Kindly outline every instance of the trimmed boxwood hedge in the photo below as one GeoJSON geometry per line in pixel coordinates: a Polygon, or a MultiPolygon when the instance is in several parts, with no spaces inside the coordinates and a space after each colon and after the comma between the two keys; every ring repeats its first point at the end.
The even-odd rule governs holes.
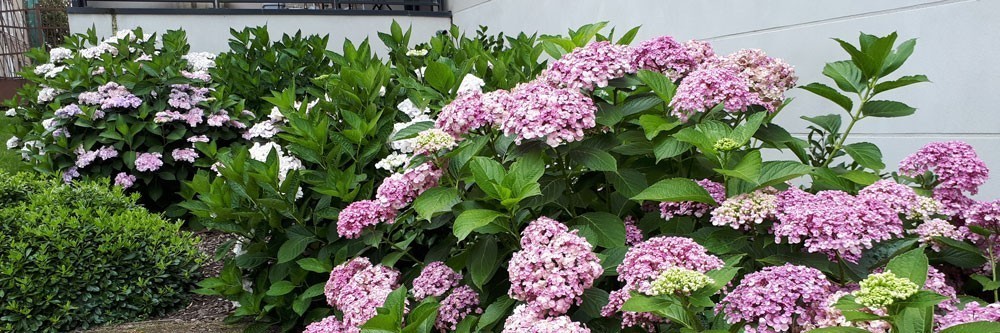
{"type": "Polygon", "coordinates": [[[180,224],[150,213],[136,203],[137,195],[124,195],[119,188],[110,188],[106,183],[80,182],[66,186],[56,180],[28,174],[13,175],[0,173],[0,331],[33,332],[61,332],[158,315],[184,304],[187,293],[199,278],[198,269],[203,259],[196,246],[197,239],[179,230],[180,224]]]}

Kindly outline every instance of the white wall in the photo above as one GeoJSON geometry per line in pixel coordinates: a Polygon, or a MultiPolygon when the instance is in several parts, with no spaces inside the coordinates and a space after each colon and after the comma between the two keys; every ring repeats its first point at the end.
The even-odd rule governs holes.
{"type": "MultiPolygon", "coordinates": [[[[800,84],[819,81],[832,85],[820,72],[825,62],[847,59],[831,36],[856,42],[858,31],[881,35],[898,30],[901,39],[918,38],[917,48],[910,60],[896,75],[926,74],[934,83],[906,87],[886,97],[900,100],[919,109],[915,115],[900,119],[864,119],[850,138],[874,142],[881,147],[888,165],[895,166],[897,162],[929,141],[964,140],[973,145],[995,174],[977,198],[1000,199],[1000,109],[1000,68],[997,58],[1000,50],[1000,1],[992,0],[884,0],[706,0],[690,1],[668,0],[577,0],[572,2],[535,0],[450,0],[454,23],[466,30],[487,24],[492,32],[513,32],[565,33],[567,29],[598,21],[609,21],[623,31],[634,26],[642,25],[637,41],[659,35],[671,35],[680,40],[701,39],[712,41],[717,53],[727,53],[743,48],[759,48],[796,66],[800,84]]],[[[801,90],[789,93],[797,99],[781,114],[780,123],[790,130],[802,132],[806,125],[798,116],[834,113],[838,109],[833,104],[801,90]]]]}
{"type": "Polygon", "coordinates": [[[273,40],[278,38],[284,33],[293,34],[299,29],[306,35],[313,34],[330,35],[330,49],[340,50],[346,37],[356,44],[369,37],[372,47],[376,52],[384,54],[386,49],[375,32],[388,30],[392,21],[395,20],[404,27],[412,25],[413,29],[411,40],[415,41],[428,40],[436,31],[450,29],[450,19],[446,17],[397,16],[367,15],[363,16],[341,15],[231,15],[177,14],[86,14],[74,13],[69,15],[70,31],[74,33],[84,32],[94,26],[100,36],[110,36],[114,31],[142,27],[145,32],[162,32],[168,30],[182,28],[187,31],[187,37],[193,51],[218,52],[227,51],[231,28],[238,30],[247,27],[267,25],[273,40]]]}

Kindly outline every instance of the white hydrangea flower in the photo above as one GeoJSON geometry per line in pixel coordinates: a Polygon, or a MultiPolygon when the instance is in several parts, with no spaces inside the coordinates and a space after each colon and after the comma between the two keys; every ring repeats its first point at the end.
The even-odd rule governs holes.
{"type": "Polygon", "coordinates": [[[248,130],[243,138],[249,140],[255,138],[261,138],[270,139],[280,131],[279,129],[275,127],[273,122],[269,121],[264,121],[254,125],[248,130]]]}
{"type": "Polygon", "coordinates": [[[9,108],[5,113],[5,115],[9,117],[13,117],[17,116],[17,110],[14,108],[9,108]]]}
{"type": "Polygon", "coordinates": [[[429,114],[430,112],[429,108],[425,108],[421,109],[417,108],[415,104],[410,99],[406,99],[397,105],[397,108],[404,113],[411,119],[415,119],[419,116],[429,114]]]}
{"type": "Polygon", "coordinates": [[[425,56],[428,54],[428,50],[422,49],[411,49],[407,51],[406,55],[409,56],[416,56],[420,57],[425,56]]]}
{"type": "Polygon", "coordinates": [[[98,45],[80,50],[80,54],[85,58],[90,59],[94,59],[99,57],[105,53],[110,53],[116,56],[118,55],[118,51],[117,47],[113,46],[108,42],[103,42],[98,45]]]}
{"type": "Polygon", "coordinates": [[[416,138],[412,138],[408,139],[403,139],[394,141],[390,143],[391,148],[401,153],[408,154],[413,152],[416,141],[416,138]]]}
{"type": "Polygon", "coordinates": [[[269,113],[268,117],[269,119],[274,122],[287,122],[287,121],[284,116],[279,109],[276,106],[271,109],[270,115],[269,113]]]}
{"type": "Polygon", "coordinates": [[[181,57],[188,61],[189,66],[192,70],[199,71],[206,71],[211,68],[215,67],[215,60],[217,55],[212,53],[206,52],[191,52],[181,57]]]}
{"type": "Polygon", "coordinates": [[[285,155],[280,145],[274,142],[268,142],[263,144],[259,143],[256,143],[249,149],[250,157],[255,160],[265,162],[272,149],[276,151],[279,162],[279,183],[284,181],[289,171],[303,169],[302,161],[291,155],[285,155]]]}
{"type": "Polygon", "coordinates": [[[54,48],[50,50],[49,54],[50,58],[50,62],[54,62],[52,63],[63,61],[72,57],[72,51],[66,48],[58,47],[59,48],[54,48]]]}
{"type": "Polygon", "coordinates": [[[482,92],[482,87],[485,86],[485,82],[480,78],[472,74],[467,74],[463,79],[457,91],[459,93],[470,91],[482,92]]]}
{"type": "Polygon", "coordinates": [[[376,163],[375,167],[378,169],[383,169],[389,171],[394,171],[398,168],[406,165],[409,159],[409,156],[401,153],[394,152],[387,156],[383,159],[376,163]]]}
{"type": "Polygon", "coordinates": [[[386,89],[383,85],[383,87],[380,87],[379,94],[380,97],[384,97],[386,93],[386,89]]]}
{"type": "Polygon", "coordinates": [[[55,65],[51,63],[47,63],[36,66],[33,70],[34,74],[39,75],[43,75],[55,68],[55,65]]]}
{"type": "Polygon", "coordinates": [[[435,128],[431,128],[421,132],[415,137],[414,148],[414,152],[417,154],[431,154],[442,150],[454,148],[457,144],[454,137],[441,129],[435,128]]]}
{"type": "Polygon", "coordinates": [[[53,118],[49,118],[42,120],[41,123],[42,124],[44,129],[49,130],[50,130],[56,127],[55,125],[55,121],[57,121],[53,118]]]}
{"type": "Polygon", "coordinates": [[[44,148],[44,144],[40,141],[34,140],[36,141],[30,141],[24,142],[23,147],[22,145],[21,151],[22,159],[29,160],[31,153],[37,150],[40,155],[45,155],[45,151],[40,148],[44,148]]]}
{"type": "Polygon", "coordinates": [[[63,92],[61,90],[49,87],[44,87],[38,92],[37,103],[41,104],[50,102],[54,100],[56,96],[63,92]]]}
{"type": "Polygon", "coordinates": [[[20,140],[17,136],[13,136],[6,141],[6,145],[7,149],[12,149],[17,148],[20,144],[20,140]]]}

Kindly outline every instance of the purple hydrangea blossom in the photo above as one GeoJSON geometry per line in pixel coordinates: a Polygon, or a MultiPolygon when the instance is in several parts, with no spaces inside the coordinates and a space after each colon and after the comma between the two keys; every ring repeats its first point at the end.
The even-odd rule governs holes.
{"type": "Polygon", "coordinates": [[[468,286],[463,285],[453,290],[446,298],[444,298],[440,303],[438,314],[434,327],[443,332],[452,332],[456,330],[458,324],[467,316],[473,313],[480,314],[484,311],[479,307],[480,301],[478,293],[468,286]]]}
{"type": "Polygon", "coordinates": [[[459,285],[462,275],[450,268],[444,262],[438,261],[430,263],[423,269],[418,277],[413,280],[412,287],[413,296],[418,302],[428,297],[439,297],[445,294],[450,289],[459,285]]]}
{"type": "Polygon", "coordinates": [[[370,226],[389,221],[394,218],[395,214],[392,210],[376,201],[372,200],[362,200],[351,203],[339,213],[337,224],[337,231],[339,236],[348,239],[354,239],[359,237],[363,229],[370,226]]]}
{"type": "MultiPolygon", "coordinates": [[[[690,216],[701,217],[708,213],[712,209],[710,205],[704,203],[694,202],[664,202],[659,204],[660,213],[662,218],[669,220],[677,216],[690,216]]],[[[714,200],[718,203],[722,202],[726,200],[725,188],[722,184],[706,179],[696,181],[698,184],[707,190],[714,200]]]]}
{"type": "Polygon", "coordinates": [[[759,271],[746,275],[737,287],[727,294],[717,306],[715,311],[724,313],[727,322],[731,324],[745,323],[744,329],[748,333],[787,332],[796,326],[801,327],[811,325],[825,314],[824,303],[833,291],[833,286],[820,271],[810,267],[787,264],[781,266],[766,267],[759,271]]]}
{"type": "Polygon", "coordinates": [[[596,87],[606,87],[609,80],[621,77],[627,74],[636,73],[635,55],[633,50],[628,45],[619,45],[606,41],[592,43],[576,49],[550,64],[548,68],[542,72],[539,78],[554,86],[573,89],[592,90],[596,87]]]}
{"type": "Polygon", "coordinates": [[[137,171],[144,172],[150,172],[157,171],[163,165],[162,158],[162,154],[157,152],[149,152],[147,153],[139,153],[136,158],[135,163],[135,167],[137,171]]]}
{"type": "Polygon", "coordinates": [[[209,99],[205,96],[209,93],[209,88],[199,87],[195,87],[188,84],[175,84],[171,86],[171,91],[169,95],[168,103],[171,107],[187,110],[194,108],[198,104],[209,99]]]}
{"type": "Polygon", "coordinates": [[[514,253],[508,265],[508,271],[511,283],[509,294],[511,298],[526,302],[532,311],[546,315],[558,315],[565,314],[571,306],[581,304],[583,292],[592,286],[595,280],[603,273],[603,269],[591,245],[575,231],[562,230],[553,233],[552,224],[559,222],[543,217],[529,224],[522,236],[522,249],[514,253]],[[538,223],[544,226],[531,226],[538,223]]]}
{"type": "Polygon", "coordinates": [[[171,154],[175,161],[183,161],[193,163],[195,162],[199,155],[193,148],[184,148],[178,149],[173,150],[171,154]]]}
{"type": "Polygon", "coordinates": [[[920,224],[914,229],[909,231],[909,233],[918,235],[918,239],[920,243],[929,245],[935,251],[941,251],[941,246],[933,237],[944,237],[956,240],[961,240],[965,239],[965,234],[959,228],[947,221],[940,219],[930,219],[920,224]]]}
{"type": "Polygon", "coordinates": [[[76,167],[80,168],[84,168],[91,164],[91,163],[97,159],[98,155],[98,151],[89,151],[85,150],[81,145],[75,151],[77,158],[75,163],[76,167]]]}
{"type": "Polygon", "coordinates": [[[108,160],[117,157],[119,154],[117,150],[112,146],[103,146],[97,150],[97,156],[102,160],[108,160]]]}
{"type": "Polygon", "coordinates": [[[74,180],[73,179],[77,178],[81,176],[76,166],[74,166],[69,168],[62,173],[62,179],[64,183],[70,183],[74,180]]]}
{"type": "Polygon", "coordinates": [[[330,279],[327,283],[325,290],[328,302],[343,313],[343,325],[358,327],[376,315],[376,309],[383,305],[389,293],[399,286],[399,279],[400,273],[394,269],[380,265],[372,265],[367,258],[359,257],[337,266],[331,273],[330,279]]]}
{"type": "Polygon", "coordinates": [[[627,216],[624,220],[625,227],[626,233],[626,240],[625,242],[627,246],[633,246],[642,242],[643,238],[642,230],[637,226],[635,216],[627,216]]]}
{"type": "Polygon", "coordinates": [[[977,194],[979,188],[989,177],[989,169],[976,153],[972,146],[964,142],[958,141],[947,141],[945,142],[933,142],[926,145],[900,162],[899,169],[901,174],[914,177],[929,171],[933,172],[939,183],[934,192],[934,198],[944,204],[944,213],[953,216],[958,215],[974,202],[964,194],[977,194]]]}
{"type": "Polygon", "coordinates": [[[125,189],[127,189],[133,186],[137,178],[133,175],[130,175],[124,172],[120,172],[115,176],[114,183],[115,186],[119,186],[125,189]]]}
{"type": "Polygon", "coordinates": [[[538,81],[520,84],[512,90],[508,105],[504,107],[508,112],[500,127],[507,136],[514,136],[516,145],[525,140],[540,139],[544,138],[548,145],[556,147],[566,142],[578,141],[583,138],[585,130],[592,128],[596,125],[595,114],[597,110],[593,100],[576,90],[557,88],[538,81]]]}
{"type": "Polygon", "coordinates": [[[302,333],[359,333],[361,332],[360,328],[348,325],[342,322],[335,316],[332,315],[325,318],[320,321],[309,324],[302,333]]]}
{"type": "Polygon", "coordinates": [[[867,197],[885,203],[893,210],[899,214],[909,214],[920,204],[919,197],[911,187],[897,183],[891,180],[883,179],[872,184],[859,191],[858,196],[867,197]]]}
{"type": "Polygon", "coordinates": [[[404,208],[408,205],[426,190],[436,186],[443,172],[432,163],[428,162],[406,171],[402,173],[397,173],[385,179],[377,190],[376,199],[379,203],[396,210],[404,208]]]}
{"type": "Polygon", "coordinates": [[[219,110],[219,111],[211,115],[207,118],[207,122],[208,126],[217,127],[221,127],[227,125],[231,120],[231,119],[226,110],[219,110]]]}
{"type": "Polygon", "coordinates": [[[475,90],[470,90],[460,94],[450,103],[444,107],[438,115],[435,126],[459,140],[466,134],[476,129],[497,124],[503,115],[503,104],[508,103],[509,93],[503,89],[484,94],[475,90]]]}
{"type": "Polygon", "coordinates": [[[71,104],[66,106],[62,107],[55,111],[54,116],[60,118],[69,118],[73,117],[77,115],[83,114],[83,112],[77,104],[71,104]]]}
{"type": "Polygon", "coordinates": [[[572,321],[568,316],[545,317],[537,312],[533,311],[528,305],[520,305],[514,309],[512,314],[506,319],[502,333],[590,333],[591,331],[583,325],[577,322],[572,321]]]}
{"type": "Polygon", "coordinates": [[[939,332],[950,327],[962,324],[980,321],[995,322],[1000,322],[1000,303],[994,303],[983,306],[976,302],[970,302],[961,310],[953,311],[943,316],[937,318],[937,327],[936,332],[939,332]]]}
{"type": "Polygon", "coordinates": [[[115,108],[137,108],[142,104],[142,100],[130,92],[125,87],[114,82],[109,82],[99,87],[97,93],[89,92],[81,93],[78,97],[80,103],[92,105],[100,105],[101,109],[104,110],[115,108]]]}
{"type": "Polygon", "coordinates": [[[671,102],[671,115],[675,116],[685,123],[694,114],[707,112],[719,104],[723,104],[723,110],[730,112],[742,112],[752,105],[760,105],[764,103],[758,95],[752,92],[749,81],[741,75],[739,71],[727,66],[715,65],[707,65],[699,68],[680,81],[675,97],[671,102]]]}
{"type": "Polygon", "coordinates": [[[634,47],[636,58],[636,64],[639,69],[645,69],[662,73],[672,80],[676,81],[697,67],[698,63],[691,52],[690,54],[687,47],[668,36],[660,36],[649,40],[643,41],[634,47]]]}

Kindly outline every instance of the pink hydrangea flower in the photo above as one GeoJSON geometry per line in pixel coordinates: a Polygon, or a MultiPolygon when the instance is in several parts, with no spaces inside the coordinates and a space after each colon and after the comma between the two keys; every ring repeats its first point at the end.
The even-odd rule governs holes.
{"type": "Polygon", "coordinates": [[[722,60],[730,65],[750,81],[750,90],[757,95],[762,106],[772,112],[782,105],[785,91],[794,87],[797,80],[793,67],[780,59],[768,57],[761,49],[744,49],[726,57],[722,60]]]}
{"type": "Polygon", "coordinates": [[[95,160],[97,159],[98,155],[98,151],[90,151],[84,150],[82,146],[79,146],[75,152],[77,156],[76,162],[75,163],[76,167],[80,168],[84,168],[91,164],[95,160]]]}
{"type": "Polygon", "coordinates": [[[945,142],[933,142],[926,145],[900,162],[899,169],[900,173],[909,176],[914,177],[930,171],[936,175],[939,183],[934,191],[934,198],[940,201],[945,207],[945,213],[953,216],[961,213],[974,201],[965,196],[964,193],[977,194],[979,187],[989,179],[989,169],[976,153],[972,146],[964,142],[958,141],[947,141],[945,142]]]}
{"type": "Polygon", "coordinates": [[[668,36],[660,36],[649,40],[643,41],[634,47],[636,58],[636,64],[639,69],[646,69],[662,73],[672,80],[676,81],[697,67],[698,63],[694,57],[694,54],[690,53],[687,47],[668,36]]]}
{"type": "Polygon", "coordinates": [[[364,228],[388,221],[394,218],[395,212],[376,201],[370,200],[362,200],[351,203],[338,214],[337,229],[338,235],[343,238],[352,239],[358,238],[364,228]]]}
{"type": "Polygon", "coordinates": [[[833,290],[833,286],[819,270],[809,267],[786,264],[782,266],[766,267],[759,271],[746,275],[737,287],[727,294],[717,306],[715,311],[724,313],[728,323],[732,324],[743,323],[746,333],[787,332],[793,327],[809,326],[825,313],[822,306],[833,290]]]}
{"type": "Polygon", "coordinates": [[[944,237],[962,241],[965,237],[965,234],[954,225],[947,221],[940,219],[932,219],[924,222],[919,225],[914,229],[909,231],[909,233],[918,235],[918,240],[923,244],[928,244],[935,251],[940,251],[941,249],[940,244],[934,240],[934,237],[944,237]]]}
{"type": "Polygon", "coordinates": [[[451,332],[456,330],[458,324],[468,315],[473,313],[480,314],[484,311],[478,306],[480,302],[478,293],[468,286],[463,285],[453,290],[446,298],[444,298],[440,303],[438,311],[438,316],[435,323],[435,327],[442,332],[451,332]]]}
{"type": "Polygon", "coordinates": [[[595,280],[604,272],[598,258],[592,251],[593,247],[582,237],[577,235],[577,231],[563,231],[552,234],[548,233],[554,221],[543,217],[529,224],[522,236],[523,249],[513,254],[508,266],[508,271],[511,283],[509,294],[511,298],[523,301],[535,312],[547,315],[558,315],[566,313],[572,305],[579,305],[582,301],[581,297],[584,291],[592,286],[595,280]],[[531,226],[536,223],[546,225],[545,227],[531,226]]]}
{"type": "Polygon", "coordinates": [[[399,287],[399,271],[380,265],[372,265],[367,258],[358,257],[335,267],[325,288],[328,303],[343,313],[343,324],[352,327],[358,327],[376,315],[376,309],[383,305],[389,293],[399,287]]]}
{"type": "Polygon", "coordinates": [[[187,110],[194,108],[198,104],[204,101],[208,100],[207,95],[210,89],[201,87],[195,87],[188,84],[175,84],[171,86],[171,91],[169,95],[168,103],[171,107],[187,110]]]}
{"type": "Polygon", "coordinates": [[[704,41],[690,40],[684,43],[684,47],[686,48],[688,54],[695,63],[699,65],[716,57],[715,53],[710,43],[704,41]]]}
{"type": "Polygon", "coordinates": [[[77,115],[83,114],[83,112],[77,104],[71,104],[66,106],[62,107],[55,111],[54,116],[60,118],[69,118],[73,117],[77,115]]]}
{"type": "Polygon", "coordinates": [[[591,331],[582,324],[573,321],[567,316],[546,317],[534,311],[528,305],[520,305],[514,309],[512,314],[506,319],[502,333],[590,333],[591,331]]]}
{"type": "Polygon", "coordinates": [[[970,302],[961,310],[953,311],[943,316],[937,318],[937,327],[936,331],[939,332],[950,327],[962,324],[980,321],[995,322],[1000,322],[1000,303],[994,303],[983,306],[976,302],[970,302]]]}
{"type": "Polygon", "coordinates": [[[435,126],[459,140],[467,133],[480,128],[497,124],[503,115],[504,111],[503,105],[508,102],[510,94],[504,90],[499,90],[484,94],[475,90],[470,90],[460,94],[450,103],[443,108],[438,115],[435,126]]]}
{"type": "Polygon", "coordinates": [[[177,149],[173,150],[171,154],[173,158],[177,161],[184,161],[192,163],[198,158],[198,153],[192,148],[184,148],[182,149],[177,149]]]}
{"type": "Polygon", "coordinates": [[[342,322],[335,316],[332,315],[325,318],[320,321],[309,324],[302,333],[359,333],[361,332],[360,328],[348,325],[342,322]]]}
{"type": "Polygon", "coordinates": [[[383,180],[383,183],[378,187],[376,195],[376,201],[386,206],[396,210],[404,208],[408,205],[426,190],[436,186],[442,174],[442,170],[438,169],[433,163],[428,162],[406,171],[402,173],[397,173],[383,180]]]}
{"type": "Polygon", "coordinates": [[[635,55],[632,49],[626,45],[619,45],[606,41],[592,43],[574,50],[555,61],[540,75],[540,79],[545,81],[554,86],[575,89],[592,90],[596,87],[606,87],[609,80],[621,77],[627,74],[636,73],[635,55]]]}
{"type": "Polygon", "coordinates": [[[752,105],[760,105],[764,103],[758,95],[752,92],[748,80],[735,69],[725,66],[702,66],[683,79],[679,85],[675,96],[671,102],[671,115],[675,116],[685,123],[693,114],[706,112],[722,102],[725,111],[734,112],[742,112],[752,105]]]}
{"type": "Polygon", "coordinates": [[[107,160],[119,156],[118,152],[114,147],[110,146],[102,146],[101,148],[97,150],[97,154],[100,159],[103,160],[107,160]]]}
{"type": "Polygon", "coordinates": [[[631,216],[627,216],[624,220],[625,227],[626,233],[626,242],[625,242],[627,246],[633,246],[642,242],[643,240],[642,230],[636,225],[636,221],[635,217],[631,216]]]}
{"type": "Polygon", "coordinates": [[[231,119],[226,110],[219,110],[219,111],[211,115],[207,118],[206,122],[208,126],[217,127],[221,127],[227,125],[231,119]]]}
{"type": "Polygon", "coordinates": [[[76,166],[72,166],[64,171],[62,174],[62,179],[64,183],[70,183],[74,180],[73,179],[77,178],[81,176],[77,167],[76,166]]]}
{"type": "Polygon", "coordinates": [[[949,284],[944,274],[934,267],[929,265],[928,270],[928,275],[923,288],[949,298],[937,305],[937,308],[946,312],[955,311],[959,302],[959,301],[955,287],[949,284]]]}
{"type": "Polygon", "coordinates": [[[128,89],[114,82],[109,82],[99,87],[97,92],[87,92],[81,93],[78,97],[79,102],[83,104],[94,105],[100,105],[102,110],[114,108],[137,108],[142,104],[142,100],[128,91],[128,89]]]}
{"type": "Polygon", "coordinates": [[[778,202],[777,223],[771,228],[777,242],[781,243],[783,238],[787,238],[787,242],[794,244],[802,243],[807,251],[823,253],[833,260],[840,256],[845,260],[856,263],[860,258],[863,250],[871,248],[876,242],[902,236],[902,222],[896,212],[883,202],[864,196],[855,197],[841,191],[822,191],[816,194],[810,194],[794,187],[778,194],[778,202]]]}
{"type": "Polygon", "coordinates": [[[893,180],[883,179],[872,184],[859,191],[858,196],[862,196],[871,198],[877,201],[881,201],[888,205],[890,208],[899,214],[907,214],[914,210],[919,203],[919,197],[911,187],[897,183],[893,180]]]}
{"type": "Polygon", "coordinates": [[[766,220],[770,220],[774,219],[777,208],[777,199],[776,190],[772,188],[767,188],[748,193],[741,194],[725,200],[719,206],[711,212],[711,224],[718,226],[729,226],[735,229],[749,230],[762,223],[766,220]]]}
{"type": "Polygon", "coordinates": [[[115,176],[114,183],[115,186],[119,186],[125,189],[127,189],[133,186],[135,181],[136,181],[136,177],[128,174],[124,172],[120,172],[115,176]]]}
{"type": "Polygon", "coordinates": [[[149,152],[147,153],[139,153],[136,158],[135,163],[135,167],[137,171],[144,172],[150,172],[157,171],[163,164],[162,159],[162,154],[157,152],[149,152]]]}
{"type": "Polygon", "coordinates": [[[440,261],[435,261],[424,267],[419,276],[413,280],[412,286],[412,290],[415,300],[420,301],[428,297],[439,297],[443,295],[450,289],[459,285],[463,276],[440,261]]]}
{"type": "Polygon", "coordinates": [[[585,130],[592,128],[597,124],[595,114],[597,110],[593,100],[576,90],[557,88],[538,81],[520,84],[511,92],[509,103],[505,108],[509,112],[500,126],[506,136],[514,136],[516,145],[525,140],[544,139],[549,146],[556,147],[566,142],[578,141],[583,138],[585,130]]]}
{"type": "MultiPolygon", "coordinates": [[[[711,209],[710,205],[704,203],[694,202],[664,202],[659,204],[660,213],[662,218],[669,220],[677,216],[690,216],[701,217],[708,213],[711,209]]],[[[718,203],[726,200],[725,187],[720,183],[712,181],[708,179],[703,179],[696,182],[708,191],[714,200],[718,203]]]]}

